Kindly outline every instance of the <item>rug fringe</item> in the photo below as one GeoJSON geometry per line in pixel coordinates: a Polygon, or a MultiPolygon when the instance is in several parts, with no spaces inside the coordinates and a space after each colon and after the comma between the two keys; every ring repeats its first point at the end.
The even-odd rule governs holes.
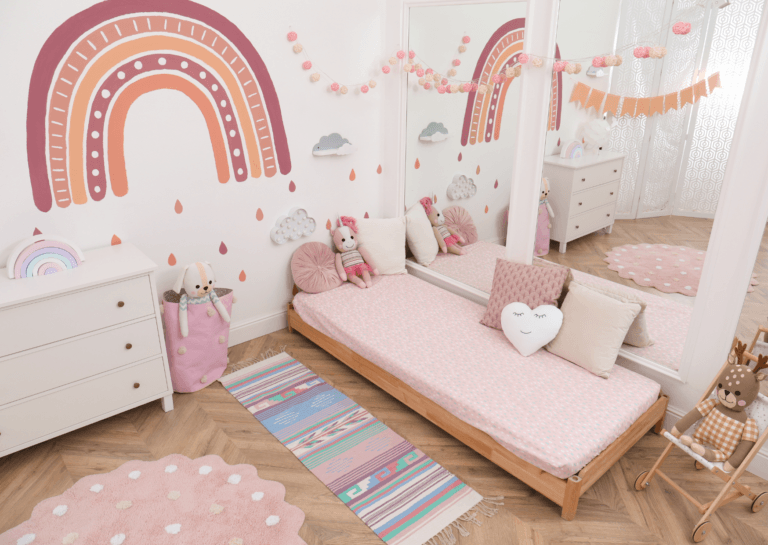
{"type": "Polygon", "coordinates": [[[246,359],[236,363],[229,367],[222,376],[226,376],[254,364],[278,355],[283,352],[287,352],[287,345],[279,346],[274,348],[270,348],[260,354],[259,356],[246,359]]]}
{"type": "Polygon", "coordinates": [[[492,517],[500,511],[496,506],[503,506],[503,496],[494,496],[492,497],[484,497],[482,501],[477,504],[464,514],[460,516],[423,545],[455,545],[459,542],[453,530],[456,529],[462,537],[468,537],[471,533],[463,523],[473,524],[480,527],[483,523],[477,519],[478,512],[488,518],[492,517]]]}

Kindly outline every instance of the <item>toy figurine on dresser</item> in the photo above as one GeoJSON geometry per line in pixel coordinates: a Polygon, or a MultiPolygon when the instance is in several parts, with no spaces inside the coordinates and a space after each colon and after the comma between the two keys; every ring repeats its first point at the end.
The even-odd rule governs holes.
{"type": "Polygon", "coordinates": [[[551,218],[554,218],[554,213],[548,200],[548,196],[550,191],[549,182],[547,178],[542,178],[539,204],[538,211],[537,228],[535,242],[535,256],[542,256],[548,254],[549,250],[550,242],[551,218]]]}
{"type": "Polygon", "coordinates": [[[209,262],[197,262],[185,267],[181,272],[173,289],[163,293],[163,310],[166,342],[173,385],[175,392],[195,392],[221,377],[227,365],[227,352],[233,294],[231,289],[215,287],[215,274],[209,262]]]}

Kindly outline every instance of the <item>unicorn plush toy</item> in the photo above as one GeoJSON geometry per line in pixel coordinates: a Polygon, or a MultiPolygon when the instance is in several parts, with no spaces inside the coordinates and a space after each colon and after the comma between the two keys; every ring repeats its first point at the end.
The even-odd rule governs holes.
{"type": "Polygon", "coordinates": [[[189,333],[187,310],[188,304],[203,304],[210,301],[214,306],[223,320],[229,324],[230,320],[229,313],[216,294],[214,289],[215,285],[215,274],[209,262],[197,262],[185,267],[180,274],[172,290],[180,294],[183,287],[185,293],[181,295],[179,306],[179,323],[182,337],[187,337],[189,333]]]}
{"type": "Polygon", "coordinates": [[[330,232],[335,246],[340,253],[336,255],[335,259],[337,272],[342,281],[349,281],[361,288],[370,288],[372,284],[370,273],[376,276],[380,275],[369,254],[363,247],[359,246],[359,242],[356,237],[358,230],[355,218],[344,216],[338,218],[338,228],[330,232]]]}

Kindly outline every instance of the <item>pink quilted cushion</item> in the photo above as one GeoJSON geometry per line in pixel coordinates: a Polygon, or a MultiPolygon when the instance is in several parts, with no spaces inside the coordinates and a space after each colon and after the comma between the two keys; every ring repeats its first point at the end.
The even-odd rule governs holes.
{"type": "Polygon", "coordinates": [[[532,309],[540,305],[557,305],[557,300],[560,295],[569,272],[566,267],[540,267],[517,263],[498,258],[496,264],[490,297],[486,312],[480,323],[493,328],[501,329],[501,312],[509,304],[515,302],[521,302],[527,305],[532,309]]]}
{"type": "Polygon", "coordinates": [[[326,245],[319,242],[309,242],[302,245],[294,254],[291,261],[291,270],[295,284],[303,291],[310,293],[318,293],[330,290],[340,286],[342,282],[336,270],[335,263],[335,253],[326,245]]]}
{"type": "Polygon", "coordinates": [[[477,230],[468,211],[460,206],[451,206],[443,210],[445,221],[445,225],[455,230],[466,240],[466,244],[472,244],[478,240],[477,230]]]}

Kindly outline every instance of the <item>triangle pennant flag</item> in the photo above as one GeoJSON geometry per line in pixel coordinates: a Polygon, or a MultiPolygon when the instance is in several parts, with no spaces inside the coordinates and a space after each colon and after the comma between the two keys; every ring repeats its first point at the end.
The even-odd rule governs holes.
{"type": "Polygon", "coordinates": [[[585,107],[587,109],[593,106],[597,113],[600,113],[600,107],[605,96],[605,92],[598,90],[593,88],[589,97],[589,99],[585,107]]]}
{"type": "Polygon", "coordinates": [[[660,114],[664,114],[664,96],[657,96],[650,99],[650,110],[647,116],[651,116],[657,113],[660,114]]]}
{"type": "Polygon", "coordinates": [[[678,105],[678,93],[674,92],[669,94],[665,95],[664,100],[664,109],[663,113],[667,113],[668,111],[673,109],[677,109],[678,105]]]}
{"type": "Polygon", "coordinates": [[[719,71],[716,73],[711,75],[708,79],[709,91],[710,96],[715,88],[722,88],[719,71]]]}
{"type": "Polygon", "coordinates": [[[622,109],[621,116],[625,116],[630,115],[628,116],[634,117],[635,108],[637,103],[637,99],[635,98],[625,97],[623,103],[622,109]]]}
{"type": "Polygon", "coordinates": [[[610,113],[616,116],[621,96],[612,94],[607,94],[604,107],[603,113],[610,113]]]}
{"type": "Polygon", "coordinates": [[[698,101],[701,97],[707,97],[708,95],[706,87],[706,80],[702,79],[702,80],[698,82],[693,86],[694,92],[694,102],[698,101]]]}
{"type": "Polygon", "coordinates": [[[575,87],[574,87],[570,101],[571,102],[579,102],[584,107],[589,93],[591,88],[588,86],[580,82],[579,81],[575,87]]]}
{"type": "Polygon", "coordinates": [[[638,98],[637,101],[636,111],[635,112],[634,117],[638,117],[642,115],[648,116],[650,105],[650,98],[638,98]]]}
{"type": "Polygon", "coordinates": [[[693,95],[693,87],[688,87],[680,90],[680,109],[687,104],[694,104],[693,95]]]}

